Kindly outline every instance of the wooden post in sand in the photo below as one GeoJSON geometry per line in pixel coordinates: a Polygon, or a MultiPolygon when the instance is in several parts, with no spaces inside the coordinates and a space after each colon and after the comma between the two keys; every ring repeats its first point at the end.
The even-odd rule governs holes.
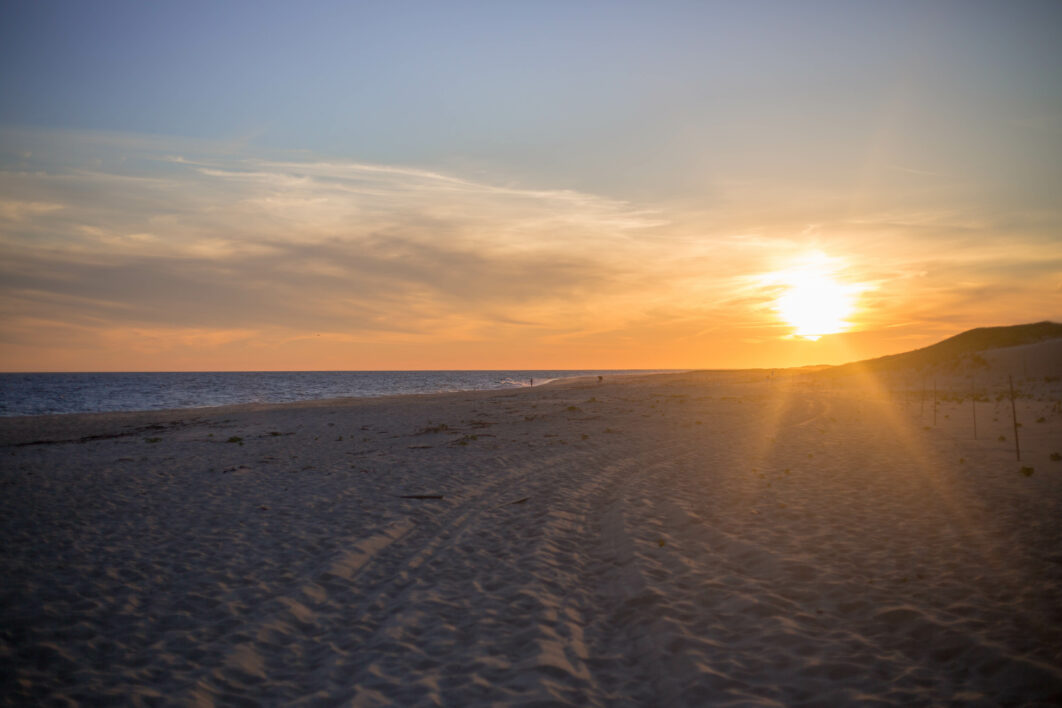
{"type": "Polygon", "coordinates": [[[920,420],[924,414],[925,392],[926,394],[925,385],[925,379],[923,375],[922,380],[921,390],[920,405],[920,420]]]}
{"type": "Polygon", "coordinates": [[[1018,423],[1016,418],[1015,395],[1012,376],[1008,375],[1010,390],[1010,396],[1012,411],[1012,417],[1015,441],[1016,457],[1019,462],[1021,460],[1018,427],[1018,423]]]}
{"type": "Polygon", "coordinates": [[[971,395],[971,402],[973,422],[973,428],[975,441],[978,439],[977,421],[976,412],[976,379],[973,380],[971,395]]]}
{"type": "Polygon", "coordinates": [[[933,422],[934,428],[937,424],[937,410],[938,404],[937,383],[934,379],[934,387],[933,410],[933,422]]]}

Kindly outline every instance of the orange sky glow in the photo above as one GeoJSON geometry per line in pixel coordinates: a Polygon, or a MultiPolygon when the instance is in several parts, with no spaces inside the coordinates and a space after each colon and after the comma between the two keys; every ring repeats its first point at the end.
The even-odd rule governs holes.
{"type": "MultiPolygon", "coordinates": [[[[61,174],[34,172],[0,175],[6,192],[26,195],[0,203],[6,253],[3,370],[310,370],[773,367],[842,362],[919,347],[971,327],[1057,317],[1062,308],[1057,244],[1050,239],[995,239],[992,226],[945,213],[841,215],[823,209],[823,223],[803,223],[776,201],[773,213],[702,214],[677,206],[635,204],[585,193],[500,186],[433,171],[356,163],[180,157],[131,141],[120,147],[148,164],[149,174],[134,176],[88,167],[61,174]]],[[[97,136],[48,134],[49,141],[95,154],[97,136]]]]}
{"type": "Polygon", "coordinates": [[[739,368],[841,363],[918,348],[973,327],[1062,319],[1062,39],[1057,5],[1031,3],[1024,14],[985,5],[955,13],[946,3],[765,5],[711,4],[486,7],[458,2],[442,14],[434,5],[335,7],[326,21],[266,3],[246,33],[247,16],[227,6],[206,5],[193,22],[175,5],[125,7],[122,23],[109,23],[79,5],[26,4],[4,10],[0,118],[0,371],[72,371],[739,368]]]}

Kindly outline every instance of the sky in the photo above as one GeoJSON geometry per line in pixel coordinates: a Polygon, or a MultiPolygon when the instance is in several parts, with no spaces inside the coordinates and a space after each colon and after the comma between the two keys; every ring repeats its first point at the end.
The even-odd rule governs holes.
{"type": "Polygon", "coordinates": [[[776,367],[841,362],[905,351],[977,327],[1062,319],[1062,2],[903,1],[567,2],[43,2],[0,3],[0,371],[319,370],[776,367]]]}

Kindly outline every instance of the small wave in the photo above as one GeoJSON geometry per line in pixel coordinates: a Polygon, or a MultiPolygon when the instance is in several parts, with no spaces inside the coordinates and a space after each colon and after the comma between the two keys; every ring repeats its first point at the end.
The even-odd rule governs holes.
{"type": "Polygon", "coordinates": [[[0,374],[0,416],[168,409],[250,403],[280,403],[303,400],[532,387],[570,378],[652,372],[644,370],[463,371],[298,372],[75,373],[71,374],[0,374]]]}

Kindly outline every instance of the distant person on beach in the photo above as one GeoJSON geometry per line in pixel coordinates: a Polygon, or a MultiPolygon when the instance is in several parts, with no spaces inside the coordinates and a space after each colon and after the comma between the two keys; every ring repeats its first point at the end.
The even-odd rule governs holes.
{"type": "Polygon", "coordinates": [[[530,382],[530,386],[533,387],[533,378],[532,376],[529,380],[530,382]]]}
{"type": "Polygon", "coordinates": [[[603,382],[603,376],[599,375],[597,377],[599,384],[603,382]]]}

